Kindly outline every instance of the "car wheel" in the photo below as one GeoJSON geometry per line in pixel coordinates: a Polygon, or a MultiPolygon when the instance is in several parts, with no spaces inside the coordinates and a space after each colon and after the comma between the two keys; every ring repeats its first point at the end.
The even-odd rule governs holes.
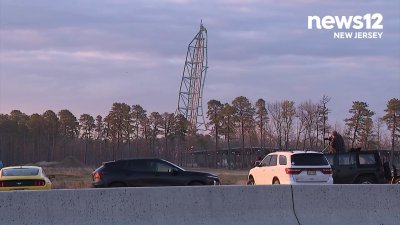
{"type": "Polygon", "coordinates": [[[118,182],[114,183],[113,183],[108,187],[115,187],[113,188],[118,187],[126,187],[126,185],[122,183],[118,182]]]}
{"type": "Polygon", "coordinates": [[[357,183],[360,184],[375,184],[376,182],[374,178],[370,177],[363,177],[359,178],[357,183]]]}
{"type": "Polygon", "coordinates": [[[205,185],[201,182],[195,181],[188,184],[191,186],[200,186],[205,185]]]}
{"type": "Polygon", "coordinates": [[[249,177],[247,184],[248,185],[255,185],[255,182],[253,177],[249,177]]]}
{"type": "Polygon", "coordinates": [[[274,179],[272,183],[272,184],[277,185],[275,184],[280,184],[280,183],[279,179],[275,178],[274,179]]]}

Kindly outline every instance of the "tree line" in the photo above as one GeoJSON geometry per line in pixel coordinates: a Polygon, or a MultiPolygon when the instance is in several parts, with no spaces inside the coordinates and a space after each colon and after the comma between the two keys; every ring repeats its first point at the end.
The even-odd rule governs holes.
{"type": "MultiPolygon", "coordinates": [[[[331,99],[326,95],[318,102],[306,101],[296,105],[294,101],[286,100],[267,103],[264,99],[259,99],[253,104],[247,97],[239,96],[230,103],[222,103],[218,100],[212,99],[207,104],[208,132],[195,132],[184,116],[171,113],[147,112],[141,105],[129,105],[125,103],[114,103],[106,117],[83,114],[78,118],[66,108],[56,113],[50,109],[41,114],[35,113],[30,116],[16,109],[7,114],[0,114],[0,159],[7,165],[15,165],[43,161],[59,161],[68,156],[73,156],[86,164],[96,165],[101,162],[121,158],[141,156],[161,157],[181,164],[186,160],[185,156],[199,150],[214,153],[240,147],[241,165],[245,165],[245,148],[257,147],[263,149],[299,149],[320,150],[325,149],[327,133],[334,127],[328,122],[331,109],[327,107],[331,99]]],[[[363,149],[399,149],[400,123],[400,99],[392,98],[387,103],[386,114],[382,117],[372,117],[376,114],[371,110],[366,102],[354,101],[342,128],[335,127],[345,138],[347,148],[361,147],[363,149]]],[[[213,157],[216,166],[218,157],[213,157]]]]}

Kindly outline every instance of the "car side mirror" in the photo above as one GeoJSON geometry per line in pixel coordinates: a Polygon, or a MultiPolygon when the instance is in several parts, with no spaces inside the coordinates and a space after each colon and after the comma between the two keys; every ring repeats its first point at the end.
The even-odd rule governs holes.
{"type": "Polygon", "coordinates": [[[54,180],[55,179],[55,175],[50,175],[47,177],[51,180],[54,180]]]}
{"type": "Polygon", "coordinates": [[[261,161],[255,161],[255,167],[261,167],[261,161]]]}

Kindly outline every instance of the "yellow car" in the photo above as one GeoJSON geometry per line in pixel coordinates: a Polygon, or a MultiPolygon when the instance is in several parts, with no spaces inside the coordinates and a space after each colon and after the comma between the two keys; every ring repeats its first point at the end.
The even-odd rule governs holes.
{"type": "Polygon", "coordinates": [[[46,190],[51,189],[52,184],[49,178],[45,174],[42,168],[37,166],[16,166],[12,167],[5,167],[0,170],[0,191],[21,190],[46,190]]]}

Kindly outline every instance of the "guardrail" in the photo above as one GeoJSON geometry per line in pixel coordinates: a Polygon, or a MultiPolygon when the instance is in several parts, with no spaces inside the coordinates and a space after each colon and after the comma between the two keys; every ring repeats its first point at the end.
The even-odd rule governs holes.
{"type": "Polygon", "coordinates": [[[117,225],[156,225],[167,224],[174,225],[215,224],[222,225],[249,224],[253,225],[264,224],[290,225],[307,224],[361,224],[392,225],[399,224],[400,218],[400,185],[320,185],[300,186],[280,185],[278,186],[222,186],[188,187],[138,188],[92,189],[37,191],[24,191],[4,192],[0,193],[0,224],[9,225],[98,225],[102,224],[117,225]]]}

